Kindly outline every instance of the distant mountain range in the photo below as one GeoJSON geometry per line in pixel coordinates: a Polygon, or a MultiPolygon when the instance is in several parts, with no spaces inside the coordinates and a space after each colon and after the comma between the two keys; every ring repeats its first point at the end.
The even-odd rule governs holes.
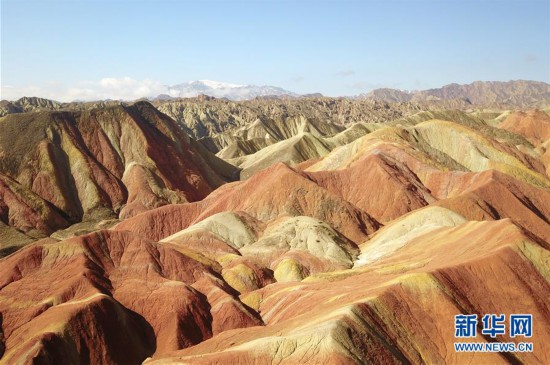
{"type": "Polygon", "coordinates": [[[496,106],[523,107],[547,107],[550,103],[550,85],[544,82],[532,81],[519,80],[506,82],[492,81],[477,81],[470,84],[462,85],[454,83],[439,88],[417,91],[407,91],[385,88],[376,89],[366,94],[359,95],[358,98],[362,98],[390,102],[419,102],[449,100],[461,100],[469,104],[477,106],[496,106]]]}
{"type": "MultiPolygon", "coordinates": [[[[544,82],[520,80],[503,82],[497,81],[477,81],[470,84],[461,85],[455,83],[432,89],[415,91],[408,91],[396,89],[384,88],[374,90],[366,94],[359,95],[353,98],[361,98],[372,99],[387,102],[427,102],[452,101],[479,106],[539,107],[545,107],[550,105],[550,85],[544,82]]],[[[241,85],[207,80],[197,80],[168,87],[167,94],[158,95],[158,99],[164,99],[194,97],[201,95],[205,95],[218,98],[225,98],[236,101],[248,100],[260,97],[298,97],[305,96],[274,86],[241,85]]],[[[312,94],[316,96],[323,96],[320,94],[312,94]]]]}
{"type": "MultiPolygon", "coordinates": [[[[391,103],[412,103],[425,108],[459,109],[464,110],[474,107],[488,107],[504,109],[531,108],[550,108],[550,85],[546,83],[537,81],[516,80],[504,82],[496,81],[477,81],[470,84],[461,85],[455,83],[432,89],[425,90],[409,91],[387,88],[379,88],[363,94],[347,98],[351,99],[370,100],[391,103]]],[[[191,98],[201,96],[224,98],[234,101],[252,100],[257,98],[270,99],[320,98],[324,96],[320,93],[301,95],[278,87],[266,85],[243,85],[207,80],[197,80],[166,87],[166,92],[156,96],[149,96],[148,99],[160,102],[184,98],[191,98]]],[[[0,105],[0,117],[7,114],[43,110],[76,109],[85,109],[123,103],[119,100],[104,100],[92,102],[80,102],[62,103],[36,97],[23,97],[16,101],[1,100],[0,105]]]]}

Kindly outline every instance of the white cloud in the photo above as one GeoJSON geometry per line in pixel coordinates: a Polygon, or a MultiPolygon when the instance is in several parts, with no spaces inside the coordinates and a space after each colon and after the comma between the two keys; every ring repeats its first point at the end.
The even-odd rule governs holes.
{"type": "Polygon", "coordinates": [[[97,81],[84,81],[72,86],[68,86],[55,83],[51,83],[46,86],[29,86],[19,87],[11,85],[1,85],[0,99],[15,100],[23,96],[36,96],[64,102],[68,102],[76,100],[83,100],[87,101],[108,99],[125,100],[133,100],[145,97],[155,97],[161,94],[169,92],[168,87],[157,81],[148,79],[140,80],[133,79],[129,77],[115,78],[108,77],[97,81]]]}

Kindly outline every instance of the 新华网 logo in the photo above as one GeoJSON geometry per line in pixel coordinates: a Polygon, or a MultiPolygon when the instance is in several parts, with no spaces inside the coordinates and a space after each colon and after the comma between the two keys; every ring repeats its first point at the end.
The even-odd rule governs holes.
{"type": "MultiPolygon", "coordinates": [[[[519,337],[530,338],[533,336],[533,318],[531,314],[511,314],[506,322],[506,316],[503,314],[486,314],[478,321],[478,314],[460,314],[455,316],[455,338],[477,338],[478,326],[481,326],[481,335],[494,339],[499,335],[502,336],[508,333],[511,338],[515,338],[519,337]]],[[[455,342],[455,351],[460,352],[533,352],[533,345],[531,342],[520,343],[510,342],[505,343],[490,341],[484,342],[455,342]]]]}

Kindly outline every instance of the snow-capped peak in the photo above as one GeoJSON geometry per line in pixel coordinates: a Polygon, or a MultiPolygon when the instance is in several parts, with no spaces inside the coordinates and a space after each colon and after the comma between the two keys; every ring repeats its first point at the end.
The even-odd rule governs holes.
{"type": "Polygon", "coordinates": [[[208,80],[198,80],[196,81],[191,81],[188,83],[192,85],[195,84],[201,84],[209,87],[213,89],[228,89],[242,87],[246,85],[243,85],[228,83],[216,81],[208,80]]]}
{"type": "Polygon", "coordinates": [[[209,80],[196,80],[168,87],[166,94],[172,97],[194,97],[202,94],[219,98],[227,98],[233,100],[242,100],[253,99],[257,97],[270,96],[296,96],[296,94],[278,87],[265,85],[261,86],[235,84],[209,80]]]}

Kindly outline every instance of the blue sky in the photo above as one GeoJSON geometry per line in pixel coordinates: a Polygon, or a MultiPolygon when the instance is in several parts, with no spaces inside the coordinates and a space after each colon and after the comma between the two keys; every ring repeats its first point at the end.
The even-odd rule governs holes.
{"type": "Polygon", "coordinates": [[[504,0],[314,1],[143,1],[137,0],[93,1],[79,0],[53,1],[1,0],[1,68],[2,98],[10,99],[29,94],[62,100],[99,97],[106,83],[123,95],[130,89],[154,93],[159,85],[171,85],[191,80],[206,79],[245,84],[265,84],[278,86],[300,93],[321,92],[329,96],[358,94],[379,87],[418,89],[437,87],[453,82],[468,83],[477,80],[499,80],[526,79],[550,82],[550,0],[504,0]]]}

